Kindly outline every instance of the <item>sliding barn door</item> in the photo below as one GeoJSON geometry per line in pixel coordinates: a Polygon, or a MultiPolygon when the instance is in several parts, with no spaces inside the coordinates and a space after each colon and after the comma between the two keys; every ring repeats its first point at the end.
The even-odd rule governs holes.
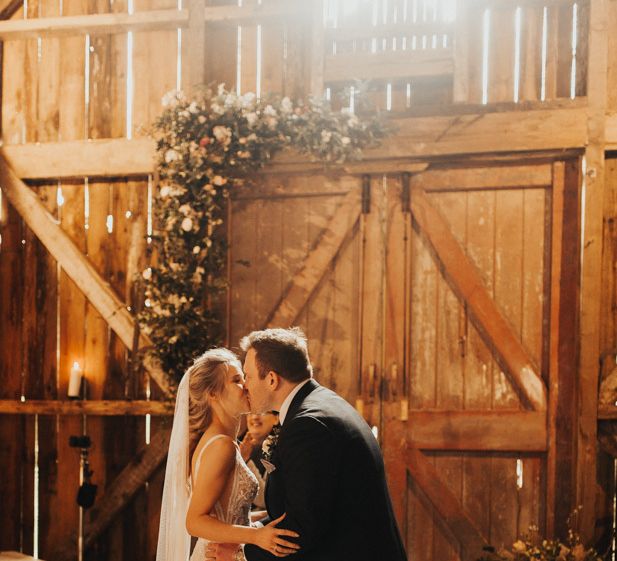
{"type": "Polygon", "coordinates": [[[534,524],[543,531],[560,533],[572,506],[573,452],[572,420],[575,412],[576,308],[578,257],[578,161],[536,163],[503,162],[498,165],[413,165],[408,173],[328,176],[317,173],[268,176],[260,186],[239,194],[232,200],[229,336],[232,347],[247,332],[261,327],[299,325],[307,332],[316,378],[355,405],[372,427],[382,446],[394,505],[411,560],[475,559],[485,545],[507,546],[534,524]]]}
{"type": "Polygon", "coordinates": [[[388,216],[380,235],[386,239],[384,310],[384,359],[382,365],[382,441],[393,499],[411,559],[476,559],[484,545],[507,546],[535,525],[544,533],[560,532],[572,506],[572,434],[567,427],[574,415],[573,386],[574,382],[576,310],[578,164],[559,162],[491,167],[432,168],[424,172],[381,181],[381,205],[388,216]],[[556,464],[560,463],[560,479],[556,478],[556,464]]]}

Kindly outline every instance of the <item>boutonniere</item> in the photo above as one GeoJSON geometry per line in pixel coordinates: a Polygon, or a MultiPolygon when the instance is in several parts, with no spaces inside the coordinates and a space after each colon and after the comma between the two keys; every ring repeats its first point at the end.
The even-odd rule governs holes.
{"type": "Polygon", "coordinates": [[[262,451],[263,459],[269,462],[275,449],[277,445],[281,428],[281,425],[277,423],[273,427],[271,432],[267,438],[264,441],[262,445],[262,451]]]}

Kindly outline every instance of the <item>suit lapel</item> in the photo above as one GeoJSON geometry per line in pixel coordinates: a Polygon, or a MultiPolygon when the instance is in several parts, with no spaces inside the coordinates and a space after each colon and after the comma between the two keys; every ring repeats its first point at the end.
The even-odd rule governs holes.
{"type": "Polygon", "coordinates": [[[315,380],[311,378],[298,392],[294,397],[290,405],[287,413],[285,417],[285,422],[283,423],[281,428],[283,429],[289,420],[291,420],[297,413],[302,403],[307,396],[313,391],[320,386],[315,380]]]}

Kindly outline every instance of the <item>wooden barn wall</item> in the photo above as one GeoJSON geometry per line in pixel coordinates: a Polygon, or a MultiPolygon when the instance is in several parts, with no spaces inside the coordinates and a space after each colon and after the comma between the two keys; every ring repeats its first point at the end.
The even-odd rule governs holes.
{"type": "MultiPolygon", "coordinates": [[[[318,93],[348,104],[353,77],[366,79],[372,100],[383,110],[404,111],[431,104],[566,100],[575,97],[586,95],[587,2],[577,2],[578,47],[572,55],[573,2],[548,2],[545,10],[532,0],[520,2],[520,16],[509,2],[452,0],[379,2],[330,0],[312,15],[313,28],[301,17],[267,21],[260,25],[206,25],[204,61],[206,81],[222,82],[241,91],[278,92],[295,97],[318,93]],[[367,53],[378,55],[379,64],[363,65],[367,53]],[[440,60],[438,73],[421,70],[440,60]],[[479,40],[488,24],[487,45],[479,40]],[[323,20],[325,31],[314,29],[323,20]]],[[[393,367],[389,352],[403,344],[386,318],[394,303],[382,297],[403,273],[413,288],[409,302],[412,364],[406,397],[413,409],[520,409],[519,401],[436,266],[417,231],[403,226],[399,177],[372,176],[372,211],[354,226],[297,321],[307,332],[318,379],[355,404],[361,397],[367,419],[380,433],[387,430],[387,411],[371,373],[393,367]],[[405,265],[394,257],[398,253],[410,256],[405,265]]],[[[187,86],[189,52],[186,31],[142,31],[130,33],[50,36],[3,42],[2,137],[5,144],[144,136],[161,109],[161,96],[173,88],[187,86]]],[[[0,399],[65,399],[72,362],[79,361],[87,374],[90,398],[159,398],[131,355],[3,197],[0,219],[0,399]]],[[[79,452],[68,447],[68,437],[86,429],[93,441],[90,457],[100,501],[114,478],[165,420],[124,417],[65,417],[0,415],[0,454],[5,475],[0,482],[4,513],[0,527],[0,549],[37,550],[41,559],[74,558],[79,520],[75,497],[79,482],[79,452]]],[[[245,332],[261,327],[346,193],[361,186],[360,176],[307,174],[269,176],[253,191],[242,191],[232,200],[229,338],[232,347],[245,332]]],[[[548,188],[431,193],[431,200],[444,214],[526,346],[540,365],[546,360],[545,303],[538,293],[546,278],[546,219],[548,188]]],[[[135,275],[147,265],[148,199],[156,188],[156,177],[110,177],[41,182],[31,185],[60,224],[129,306],[139,305],[133,290],[135,275]]],[[[537,454],[433,452],[429,456],[493,542],[510,542],[531,523],[544,523],[546,459],[537,454]],[[524,476],[522,489],[516,485],[521,465],[524,476]]],[[[161,467],[86,554],[86,559],[154,559],[163,474],[161,467]]],[[[458,546],[410,485],[403,501],[397,496],[397,508],[406,510],[405,537],[412,557],[442,559],[458,554],[458,546]]],[[[13,18],[33,18],[175,8],[175,0],[28,0],[13,18]]],[[[211,0],[208,5],[237,5],[237,0],[211,0]]],[[[398,448],[383,440],[388,459],[398,448]]]]}
{"type": "MultiPolygon", "coordinates": [[[[393,398],[388,373],[396,362],[402,377],[401,351],[409,337],[407,401],[411,410],[521,410],[520,400],[440,270],[429,247],[401,207],[401,178],[376,176],[371,181],[371,208],[362,230],[357,223],[295,323],[306,331],[317,380],[339,391],[351,404],[364,397],[364,412],[369,423],[384,433],[381,441],[388,461],[401,456],[401,444],[395,438],[389,439],[388,408],[392,399],[400,411],[400,396],[393,398]],[[392,325],[391,315],[398,315],[407,301],[409,318],[404,331],[392,325]],[[359,378],[370,387],[370,368],[375,368],[376,386],[359,394],[359,378]],[[408,301],[403,298],[403,282],[409,283],[408,301]]],[[[550,272],[551,190],[547,187],[469,190],[456,190],[457,169],[451,171],[454,188],[429,195],[432,202],[446,218],[458,240],[482,274],[483,280],[537,364],[547,366],[548,350],[546,285],[550,272]]],[[[317,174],[282,178],[274,176],[256,191],[240,194],[233,203],[231,245],[232,308],[230,330],[232,344],[250,330],[262,327],[303,259],[338,206],[343,192],[361,189],[361,177],[346,176],[334,178],[317,174]]],[[[506,545],[528,531],[530,524],[544,528],[546,509],[546,455],[523,452],[433,451],[426,453],[488,540],[497,546],[506,545]]],[[[413,483],[409,484],[407,497],[395,496],[395,506],[407,514],[403,523],[410,559],[453,559],[461,553],[458,546],[413,483]]]]}

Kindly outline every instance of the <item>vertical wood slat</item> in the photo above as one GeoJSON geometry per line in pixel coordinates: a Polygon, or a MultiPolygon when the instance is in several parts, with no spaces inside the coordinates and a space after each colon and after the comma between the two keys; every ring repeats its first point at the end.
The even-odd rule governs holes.
{"type": "Polygon", "coordinates": [[[454,103],[464,103],[469,100],[470,92],[470,83],[469,52],[473,47],[473,43],[477,43],[477,38],[470,34],[470,26],[471,20],[470,15],[470,5],[468,1],[464,0],[457,0],[456,5],[456,30],[454,38],[454,67],[453,90],[453,99],[454,103]]]}
{"type": "MultiPolygon", "coordinates": [[[[53,537],[49,544],[52,559],[55,551],[71,546],[77,552],[79,513],[75,498],[79,483],[79,451],[68,446],[69,436],[82,434],[81,419],[58,417],[57,445],[58,461],[57,516],[52,527],[53,537]]],[[[85,36],[59,39],[60,76],[59,119],[58,140],[84,139],[87,135],[87,121],[85,99],[85,36]]],[[[59,399],[66,399],[71,366],[77,361],[83,369],[85,345],[85,297],[62,270],[59,279],[59,307],[60,321],[59,334],[58,395],[59,399]]],[[[85,252],[84,221],[84,184],[63,183],[61,187],[64,200],[59,216],[63,230],[68,234],[81,250],[85,252]]],[[[88,13],[87,0],[70,0],[62,2],[62,15],[79,15],[88,13]]]]}
{"type": "Polygon", "coordinates": [[[515,11],[516,7],[512,4],[507,4],[492,7],[490,11],[490,30],[489,63],[488,97],[489,103],[508,101],[513,101],[515,33],[515,11]]]}
{"type": "MultiPolygon", "coordinates": [[[[23,296],[21,290],[23,283],[23,269],[22,224],[18,214],[3,198],[1,211],[3,220],[1,229],[2,241],[0,256],[0,323],[3,335],[3,344],[0,353],[0,397],[7,399],[19,399],[22,392],[22,344],[23,296]]],[[[0,425],[0,454],[2,458],[4,476],[0,480],[0,493],[5,511],[14,514],[5,518],[0,528],[0,549],[19,550],[22,544],[21,516],[22,512],[22,460],[24,436],[22,419],[2,415],[0,425]]]]}
{"type": "Polygon", "coordinates": [[[411,229],[409,212],[404,212],[401,204],[402,182],[400,178],[387,178],[386,189],[387,211],[387,224],[386,241],[388,249],[385,256],[386,262],[386,295],[384,315],[386,337],[384,339],[384,356],[385,382],[382,397],[384,403],[382,428],[382,450],[387,468],[388,482],[394,510],[403,539],[407,541],[407,469],[406,460],[399,452],[406,447],[407,435],[407,427],[402,417],[402,407],[406,406],[402,377],[407,365],[405,363],[407,338],[406,325],[409,309],[405,309],[405,295],[408,291],[405,283],[408,273],[404,270],[409,264],[403,256],[409,254],[409,249],[405,243],[405,237],[411,229]]]}
{"type": "Polygon", "coordinates": [[[587,170],[581,204],[585,211],[584,228],[582,232],[580,321],[578,331],[580,338],[580,351],[578,367],[578,412],[577,474],[577,503],[583,506],[581,525],[583,540],[589,540],[593,534],[594,516],[597,429],[598,369],[600,345],[598,319],[601,315],[600,300],[598,296],[601,292],[601,255],[602,221],[604,201],[600,193],[604,193],[605,125],[608,86],[607,79],[608,47],[608,2],[604,0],[590,0],[590,26],[588,56],[588,89],[587,96],[589,107],[588,130],[589,143],[585,155],[587,170]]]}
{"type": "MultiPolygon", "coordinates": [[[[236,70],[238,62],[237,55],[238,31],[236,26],[229,25],[221,26],[207,25],[205,35],[205,83],[213,82],[217,84],[224,83],[229,90],[237,90],[236,77],[236,70]]],[[[210,0],[207,5],[233,5],[238,4],[233,0],[210,0]]]]}
{"type": "Polygon", "coordinates": [[[542,40],[543,18],[543,7],[533,6],[524,6],[522,10],[521,37],[520,100],[536,101],[540,98],[542,74],[542,40]]]}

